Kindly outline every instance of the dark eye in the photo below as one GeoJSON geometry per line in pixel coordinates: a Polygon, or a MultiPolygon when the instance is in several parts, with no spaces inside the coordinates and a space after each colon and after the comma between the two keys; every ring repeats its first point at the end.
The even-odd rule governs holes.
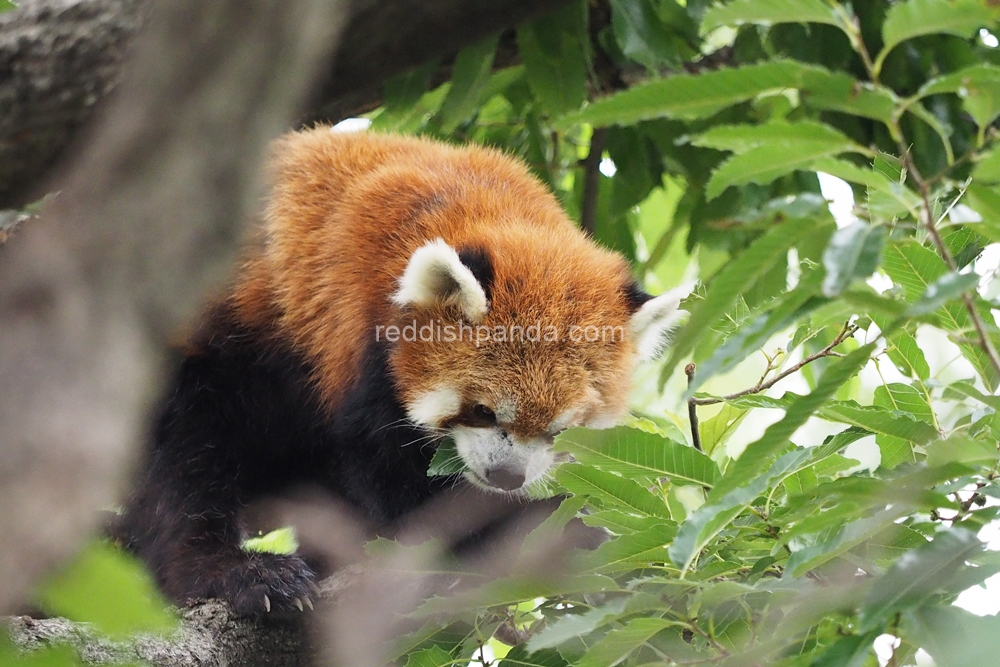
{"type": "Polygon", "coordinates": [[[496,420],[496,416],[492,409],[482,404],[476,404],[473,408],[473,414],[476,420],[488,424],[495,424],[496,420]]]}

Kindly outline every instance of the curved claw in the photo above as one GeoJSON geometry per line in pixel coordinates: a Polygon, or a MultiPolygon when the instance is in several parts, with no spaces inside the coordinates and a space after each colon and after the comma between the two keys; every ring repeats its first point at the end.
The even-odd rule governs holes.
{"type": "Polygon", "coordinates": [[[304,610],[302,602],[299,598],[294,598],[293,603],[296,608],[301,612],[305,611],[304,610]]]}
{"type": "Polygon", "coordinates": [[[310,610],[314,610],[314,606],[312,601],[309,597],[305,597],[303,600],[305,604],[310,610]]]}
{"type": "Polygon", "coordinates": [[[270,612],[271,610],[271,602],[268,595],[264,594],[264,604],[266,612],[270,612]]]}

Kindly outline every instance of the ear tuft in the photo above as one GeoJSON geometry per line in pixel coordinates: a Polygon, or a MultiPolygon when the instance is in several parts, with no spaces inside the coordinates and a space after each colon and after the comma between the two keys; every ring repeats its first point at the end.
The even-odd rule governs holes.
{"type": "Polygon", "coordinates": [[[469,268],[463,264],[457,252],[440,238],[423,245],[414,252],[399,282],[399,288],[391,300],[398,305],[425,308],[440,306],[457,306],[467,320],[474,324],[481,322],[488,310],[489,304],[483,287],[469,268]]]}
{"type": "Polygon", "coordinates": [[[629,323],[629,331],[639,357],[644,360],[654,359],[661,353],[668,343],[670,333],[688,313],[679,309],[680,301],[687,297],[693,289],[694,283],[689,283],[644,302],[631,317],[629,323]]]}

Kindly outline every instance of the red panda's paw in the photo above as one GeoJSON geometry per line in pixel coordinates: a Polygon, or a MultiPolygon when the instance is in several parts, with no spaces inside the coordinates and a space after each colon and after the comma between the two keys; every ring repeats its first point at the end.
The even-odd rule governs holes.
{"type": "Polygon", "coordinates": [[[216,591],[216,596],[228,601],[236,613],[243,616],[298,613],[312,608],[317,589],[313,570],[299,557],[264,553],[248,553],[245,563],[231,569],[220,583],[220,590],[216,591]]]}

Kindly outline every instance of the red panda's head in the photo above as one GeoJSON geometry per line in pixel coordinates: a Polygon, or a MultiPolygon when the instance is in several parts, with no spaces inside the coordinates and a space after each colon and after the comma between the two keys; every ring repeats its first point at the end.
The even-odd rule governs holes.
{"type": "Polygon", "coordinates": [[[539,234],[537,229],[515,225],[494,228],[486,242],[473,238],[428,241],[413,252],[392,299],[397,308],[398,320],[378,333],[392,344],[390,362],[398,393],[411,422],[453,436],[471,481],[484,488],[516,492],[544,478],[557,459],[551,447],[554,436],[568,428],[579,426],[606,428],[617,423],[625,412],[632,371],[637,360],[655,356],[665,343],[665,337],[684,313],[677,306],[688,290],[682,288],[652,299],[636,286],[622,257],[601,249],[569,225],[556,234],[539,234]]]}

